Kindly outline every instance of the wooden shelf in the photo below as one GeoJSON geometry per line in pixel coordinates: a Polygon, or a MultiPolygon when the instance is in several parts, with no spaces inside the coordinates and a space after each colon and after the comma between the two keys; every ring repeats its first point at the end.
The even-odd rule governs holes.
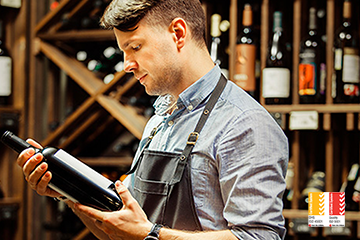
{"type": "Polygon", "coordinates": [[[60,32],[52,33],[44,33],[36,35],[40,38],[40,39],[48,41],[58,41],[71,42],[75,41],[77,42],[98,41],[115,41],[115,36],[112,30],[104,30],[98,29],[100,30],[77,30],[60,32]]]}
{"type": "Polygon", "coordinates": [[[21,205],[22,201],[22,199],[20,198],[9,198],[5,197],[7,198],[0,199],[0,206],[11,205],[21,205]]]}
{"type": "Polygon", "coordinates": [[[322,104],[324,105],[318,104],[295,104],[293,105],[264,105],[265,108],[270,112],[289,113],[292,111],[307,111],[314,110],[318,112],[319,113],[360,113],[360,104],[322,104]]]}

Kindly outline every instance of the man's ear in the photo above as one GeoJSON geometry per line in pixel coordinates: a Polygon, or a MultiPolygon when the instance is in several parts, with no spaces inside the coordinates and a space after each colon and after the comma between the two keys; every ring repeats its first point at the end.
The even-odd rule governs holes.
{"type": "Polygon", "coordinates": [[[173,34],[173,39],[176,44],[177,44],[177,48],[180,49],[184,46],[185,42],[188,32],[188,27],[184,19],[180,18],[175,18],[171,23],[169,27],[169,31],[173,34]]]}

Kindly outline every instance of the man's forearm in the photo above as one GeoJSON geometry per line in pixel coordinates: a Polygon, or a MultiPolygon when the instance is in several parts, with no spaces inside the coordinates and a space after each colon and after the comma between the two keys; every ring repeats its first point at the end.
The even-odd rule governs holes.
{"type": "Polygon", "coordinates": [[[235,236],[230,230],[214,231],[194,232],[180,231],[166,228],[162,228],[159,235],[159,239],[162,240],[220,240],[218,239],[225,240],[238,240],[235,236]]]}

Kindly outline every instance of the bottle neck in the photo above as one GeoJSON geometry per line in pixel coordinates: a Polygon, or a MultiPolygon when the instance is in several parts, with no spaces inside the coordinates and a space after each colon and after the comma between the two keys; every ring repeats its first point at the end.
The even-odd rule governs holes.
{"type": "Polygon", "coordinates": [[[245,4],[243,12],[243,17],[242,24],[244,27],[248,26],[246,27],[252,26],[253,22],[252,24],[253,18],[252,20],[253,16],[253,15],[252,11],[251,6],[250,4],[245,4]]]}
{"type": "Polygon", "coordinates": [[[349,1],[344,1],[343,8],[343,18],[345,22],[345,19],[348,19],[350,22],[351,16],[352,18],[351,9],[351,2],[349,1]]]}
{"type": "Polygon", "coordinates": [[[282,13],[277,11],[278,12],[274,12],[274,18],[273,27],[273,31],[274,33],[278,32],[282,32],[283,31],[282,24],[282,13]]]}
{"type": "Polygon", "coordinates": [[[312,32],[310,31],[316,32],[317,28],[316,15],[316,9],[314,8],[310,8],[309,15],[309,31],[312,32]]]}
{"type": "Polygon", "coordinates": [[[218,14],[213,14],[211,17],[211,27],[210,34],[213,38],[220,37],[221,33],[220,28],[221,16],[218,14]]]}

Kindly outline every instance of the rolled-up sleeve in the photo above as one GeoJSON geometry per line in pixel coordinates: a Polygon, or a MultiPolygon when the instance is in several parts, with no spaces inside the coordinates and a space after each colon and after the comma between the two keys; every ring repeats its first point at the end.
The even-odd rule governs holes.
{"type": "Polygon", "coordinates": [[[250,111],[244,113],[238,118],[229,123],[219,142],[217,157],[219,172],[219,179],[221,192],[224,204],[223,215],[226,220],[231,231],[240,239],[266,239],[266,240],[283,238],[285,234],[284,221],[282,213],[282,197],[285,186],[285,175],[288,159],[288,142],[286,136],[273,120],[270,115],[263,111],[250,111]]]}

